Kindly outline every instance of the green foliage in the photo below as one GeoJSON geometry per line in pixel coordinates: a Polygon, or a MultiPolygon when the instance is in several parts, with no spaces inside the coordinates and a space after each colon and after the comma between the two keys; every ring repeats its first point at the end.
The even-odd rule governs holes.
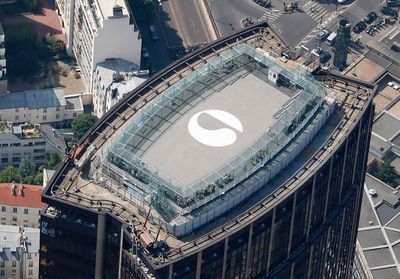
{"type": "Polygon", "coordinates": [[[21,180],[26,184],[41,185],[43,180],[43,168],[56,170],[62,161],[64,157],[53,151],[46,153],[45,158],[42,165],[38,169],[36,166],[32,158],[28,158],[23,160],[20,164],[18,168],[13,166],[9,166],[2,170],[0,170],[0,183],[9,183],[13,181],[17,182],[21,180]]]}
{"type": "Polygon", "coordinates": [[[96,116],[89,114],[81,114],[73,120],[71,125],[75,140],[79,140],[94,124],[98,119],[96,116]]]}
{"type": "Polygon", "coordinates": [[[22,161],[19,166],[19,171],[22,177],[25,177],[34,174],[36,170],[36,166],[32,158],[27,158],[23,160],[22,161]]]}
{"type": "Polygon", "coordinates": [[[43,39],[45,44],[49,49],[52,54],[55,55],[60,54],[64,54],[66,48],[64,42],[60,40],[57,40],[52,34],[48,33],[47,33],[43,39]]]}
{"type": "Polygon", "coordinates": [[[391,166],[390,162],[388,159],[384,159],[382,163],[379,163],[379,164],[376,171],[375,176],[382,181],[386,183],[393,183],[397,176],[395,170],[393,166],[391,166]]]}
{"type": "Polygon", "coordinates": [[[48,152],[47,154],[46,152],[45,158],[43,162],[43,165],[39,168],[43,169],[43,168],[47,169],[51,169],[53,170],[57,169],[57,168],[61,162],[62,162],[63,158],[62,156],[55,152],[48,152]]]}
{"type": "Polygon", "coordinates": [[[128,0],[130,6],[132,11],[134,14],[135,19],[139,25],[147,25],[152,23],[155,17],[155,9],[154,4],[152,0],[128,0]]]}
{"type": "Polygon", "coordinates": [[[4,5],[0,5],[0,14],[10,15],[13,14],[29,13],[30,12],[35,14],[39,14],[42,13],[42,9],[39,0],[18,0],[17,2],[9,4],[4,5]]]}
{"type": "Polygon", "coordinates": [[[36,73],[40,68],[39,59],[40,51],[40,47],[38,46],[36,32],[34,27],[32,24],[26,23],[27,24],[7,25],[4,26],[4,31],[6,35],[5,45],[7,50],[6,54],[8,70],[9,77],[18,77],[30,75],[36,73]]]}
{"type": "Polygon", "coordinates": [[[21,0],[19,1],[24,3],[22,4],[28,9],[31,11],[37,11],[37,10],[39,7],[39,0],[21,0]]]}
{"type": "Polygon", "coordinates": [[[0,182],[3,183],[8,183],[13,181],[17,181],[21,179],[21,175],[19,169],[12,166],[7,166],[6,168],[0,171],[0,182]]]}
{"type": "Polygon", "coordinates": [[[152,0],[144,0],[143,3],[144,11],[147,22],[152,22],[154,20],[155,16],[154,4],[152,0]]]}

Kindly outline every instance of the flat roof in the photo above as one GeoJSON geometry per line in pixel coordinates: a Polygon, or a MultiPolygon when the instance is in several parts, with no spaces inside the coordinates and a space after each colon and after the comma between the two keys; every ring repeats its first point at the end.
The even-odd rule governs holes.
{"type": "MultiPolygon", "coordinates": [[[[237,80],[218,92],[211,95],[188,111],[156,140],[142,156],[143,160],[170,177],[182,185],[188,184],[213,171],[253,143],[278,120],[273,116],[290,97],[272,85],[251,73],[246,76],[237,80]],[[233,144],[222,147],[211,146],[199,142],[191,135],[188,129],[188,122],[194,115],[205,110],[222,110],[230,113],[239,119],[243,127],[243,132],[237,131],[237,139],[233,144]]],[[[226,128],[230,126],[205,113],[199,116],[199,122],[200,126],[213,130],[226,128]]]]}
{"type": "Polygon", "coordinates": [[[101,10],[103,16],[107,18],[108,17],[112,17],[113,15],[113,7],[116,6],[121,6],[122,8],[123,15],[128,15],[128,12],[125,0],[97,0],[97,2],[101,10]]]}
{"type": "Polygon", "coordinates": [[[400,120],[398,119],[386,112],[385,112],[374,121],[373,132],[379,135],[387,140],[389,140],[397,134],[400,129],[400,120]]]}

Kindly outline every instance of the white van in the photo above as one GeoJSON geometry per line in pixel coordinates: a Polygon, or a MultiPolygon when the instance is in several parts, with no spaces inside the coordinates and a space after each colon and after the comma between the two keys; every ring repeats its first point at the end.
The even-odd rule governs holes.
{"type": "Polygon", "coordinates": [[[328,45],[333,45],[335,42],[337,35],[335,32],[332,32],[327,39],[326,42],[328,45]]]}

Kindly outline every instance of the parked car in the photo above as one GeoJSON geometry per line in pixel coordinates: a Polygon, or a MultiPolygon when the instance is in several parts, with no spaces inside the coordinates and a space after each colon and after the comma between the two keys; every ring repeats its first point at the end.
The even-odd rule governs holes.
{"type": "Polygon", "coordinates": [[[325,40],[329,35],[330,33],[328,30],[324,29],[323,29],[319,31],[315,36],[316,39],[321,42],[325,40]]]}
{"type": "Polygon", "coordinates": [[[369,189],[368,191],[369,195],[373,197],[377,196],[377,193],[375,189],[369,189]]]}
{"type": "Polygon", "coordinates": [[[400,0],[387,0],[387,6],[390,7],[400,7],[400,0]]]}
{"type": "Polygon", "coordinates": [[[328,51],[323,51],[318,55],[320,55],[319,57],[320,63],[324,64],[326,63],[330,60],[332,56],[331,55],[328,51]]]}
{"type": "Polygon", "coordinates": [[[400,43],[396,42],[395,41],[391,47],[391,51],[392,50],[396,52],[400,52],[400,43]]]}
{"type": "Polygon", "coordinates": [[[395,10],[387,6],[383,6],[381,9],[382,14],[393,17],[394,18],[398,18],[398,12],[395,10]]]}
{"type": "Polygon", "coordinates": [[[375,12],[371,12],[362,20],[366,23],[370,24],[375,21],[378,17],[378,16],[375,12]]]}
{"type": "Polygon", "coordinates": [[[145,47],[143,47],[141,53],[142,53],[142,57],[144,58],[148,58],[149,57],[149,53],[147,48],[145,47]]]}
{"type": "Polygon", "coordinates": [[[367,25],[364,21],[361,21],[359,22],[353,26],[352,30],[354,31],[352,32],[359,33],[360,33],[366,29],[367,25]]]}
{"type": "Polygon", "coordinates": [[[154,40],[158,40],[158,35],[156,29],[154,25],[150,25],[149,27],[151,35],[151,38],[154,40]]]}

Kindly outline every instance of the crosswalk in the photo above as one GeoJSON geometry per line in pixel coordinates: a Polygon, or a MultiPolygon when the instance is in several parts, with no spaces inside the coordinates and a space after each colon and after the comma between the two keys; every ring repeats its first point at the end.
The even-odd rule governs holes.
{"type": "Polygon", "coordinates": [[[318,22],[318,25],[312,30],[310,32],[297,46],[300,46],[305,45],[315,38],[315,36],[320,30],[324,28],[329,29],[329,27],[333,25],[333,22],[337,20],[339,14],[335,12],[331,12],[324,9],[320,4],[316,2],[310,1],[305,4],[302,8],[302,10],[306,13],[313,19],[318,22]]]}
{"type": "Polygon", "coordinates": [[[325,18],[329,16],[332,12],[330,12],[323,8],[318,2],[310,1],[309,0],[302,8],[303,12],[307,13],[310,17],[319,23],[319,22],[324,21],[325,18]]]}
{"type": "Polygon", "coordinates": [[[263,21],[265,20],[270,24],[277,20],[281,15],[282,13],[278,10],[267,10],[259,19],[259,21],[263,21]]]}

